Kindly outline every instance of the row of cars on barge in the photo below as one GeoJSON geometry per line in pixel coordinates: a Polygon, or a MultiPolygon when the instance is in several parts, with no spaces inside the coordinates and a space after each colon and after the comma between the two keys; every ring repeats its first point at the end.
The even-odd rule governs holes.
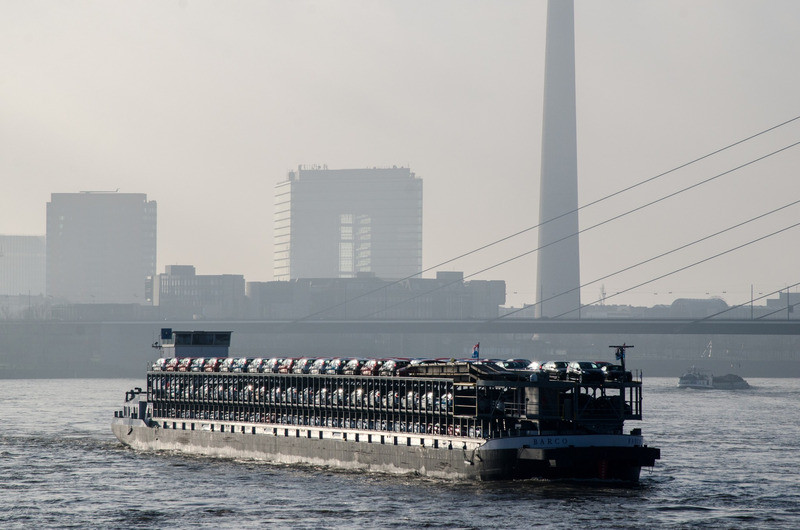
{"type": "MultiPolygon", "coordinates": [[[[151,365],[152,371],[196,372],[268,373],[330,375],[406,376],[420,364],[437,364],[460,361],[456,359],[400,358],[376,359],[356,358],[300,357],[247,358],[219,357],[205,358],[201,357],[169,358],[161,357],[151,365]]],[[[459,360],[463,362],[486,364],[512,371],[523,371],[540,374],[555,380],[567,380],[583,382],[632,380],[631,371],[625,371],[622,366],[605,361],[550,361],[542,363],[525,359],[488,359],[470,358],[459,360]]]]}
{"type": "Polygon", "coordinates": [[[338,359],[272,360],[224,357],[205,334],[224,337],[225,332],[176,332],[174,342],[164,344],[165,356],[148,367],[145,387],[127,391],[123,409],[116,412],[111,428],[121,442],[140,450],[173,450],[185,453],[393,473],[408,473],[447,479],[505,480],[510,479],[583,479],[637,483],[641,468],[653,466],[661,451],[647,446],[638,427],[625,434],[624,421],[642,419],[642,387],[640,375],[613,377],[564,377],[548,373],[545,367],[522,367],[512,362],[478,360],[338,359]]]}

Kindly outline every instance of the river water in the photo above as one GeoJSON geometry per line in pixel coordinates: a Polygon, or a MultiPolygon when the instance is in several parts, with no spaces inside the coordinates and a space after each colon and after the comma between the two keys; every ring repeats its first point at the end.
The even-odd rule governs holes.
{"type": "Polygon", "coordinates": [[[626,428],[641,427],[649,445],[662,448],[662,458],[652,470],[644,469],[640,486],[628,489],[536,481],[496,483],[454,483],[415,478],[333,471],[327,469],[191,457],[162,453],[138,453],[121,446],[111,434],[109,423],[129,387],[143,386],[143,380],[110,379],[0,380],[0,528],[60,527],[99,528],[163,528],[167,527],[294,528],[528,528],[534,526],[558,528],[608,528],[627,527],[800,528],[800,379],[752,379],[749,391],[702,391],[678,389],[674,378],[647,378],[644,383],[644,422],[627,422],[626,428]]]}

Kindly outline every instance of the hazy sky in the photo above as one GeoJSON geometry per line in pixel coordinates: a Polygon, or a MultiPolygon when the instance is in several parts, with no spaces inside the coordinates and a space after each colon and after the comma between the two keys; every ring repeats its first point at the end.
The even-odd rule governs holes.
{"type": "MultiPolygon", "coordinates": [[[[424,265],[428,267],[537,222],[546,1],[427,1],[145,1],[107,2],[0,0],[0,234],[45,234],[45,205],[51,193],[102,190],[145,193],[158,202],[159,272],[168,264],[194,264],[199,274],[243,273],[248,280],[272,280],[273,186],[298,164],[326,164],[332,168],[405,165],[424,180],[424,265]]],[[[795,0],[575,0],[580,203],[585,204],[800,114],[800,3],[795,0]]],[[[800,198],[800,146],[581,235],[581,275],[585,283],[800,198]]],[[[721,296],[731,304],[748,301],[752,284],[757,294],[800,282],[800,227],[607,301],[641,304],[668,303],[677,297],[721,296]]],[[[800,120],[756,141],[580,213],[582,229],[800,140],[800,120]]],[[[800,221],[800,205],[703,244],[602,282],[609,295],[800,221]]],[[[474,277],[507,280],[509,304],[534,301],[536,255],[474,277]]],[[[536,247],[536,232],[444,268],[468,274],[536,247]]],[[[600,283],[584,288],[583,302],[599,298],[600,283]]]]}

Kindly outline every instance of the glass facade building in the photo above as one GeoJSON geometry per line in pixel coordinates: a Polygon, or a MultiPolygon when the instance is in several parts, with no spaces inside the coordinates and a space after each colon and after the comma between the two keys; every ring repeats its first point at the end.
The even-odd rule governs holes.
{"type": "Polygon", "coordinates": [[[331,170],[324,167],[300,168],[289,173],[287,179],[276,186],[274,237],[274,278],[282,281],[301,278],[352,278],[365,274],[383,279],[400,279],[420,273],[422,266],[422,181],[408,168],[387,168],[331,170]]]}

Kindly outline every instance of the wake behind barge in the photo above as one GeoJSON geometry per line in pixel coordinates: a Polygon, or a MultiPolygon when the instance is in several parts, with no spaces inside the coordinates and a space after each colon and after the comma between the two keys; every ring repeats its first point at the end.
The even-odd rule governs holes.
{"type": "Polygon", "coordinates": [[[121,442],[139,450],[173,450],[191,454],[260,460],[277,463],[301,463],[347,469],[410,474],[449,479],[501,480],[538,478],[553,479],[584,479],[637,483],[642,466],[653,466],[660,455],[659,449],[646,447],[639,428],[623,434],[623,421],[642,419],[641,378],[630,381],[582,383],[549,379],[544,373],[503,370],[489,363],[449,361],[417,364],[402,376],[327,375],[235,372],[174,372],[148,369],[145,388],[128,391],[123,409],[116,412],[111,428],[121,442]]]}

